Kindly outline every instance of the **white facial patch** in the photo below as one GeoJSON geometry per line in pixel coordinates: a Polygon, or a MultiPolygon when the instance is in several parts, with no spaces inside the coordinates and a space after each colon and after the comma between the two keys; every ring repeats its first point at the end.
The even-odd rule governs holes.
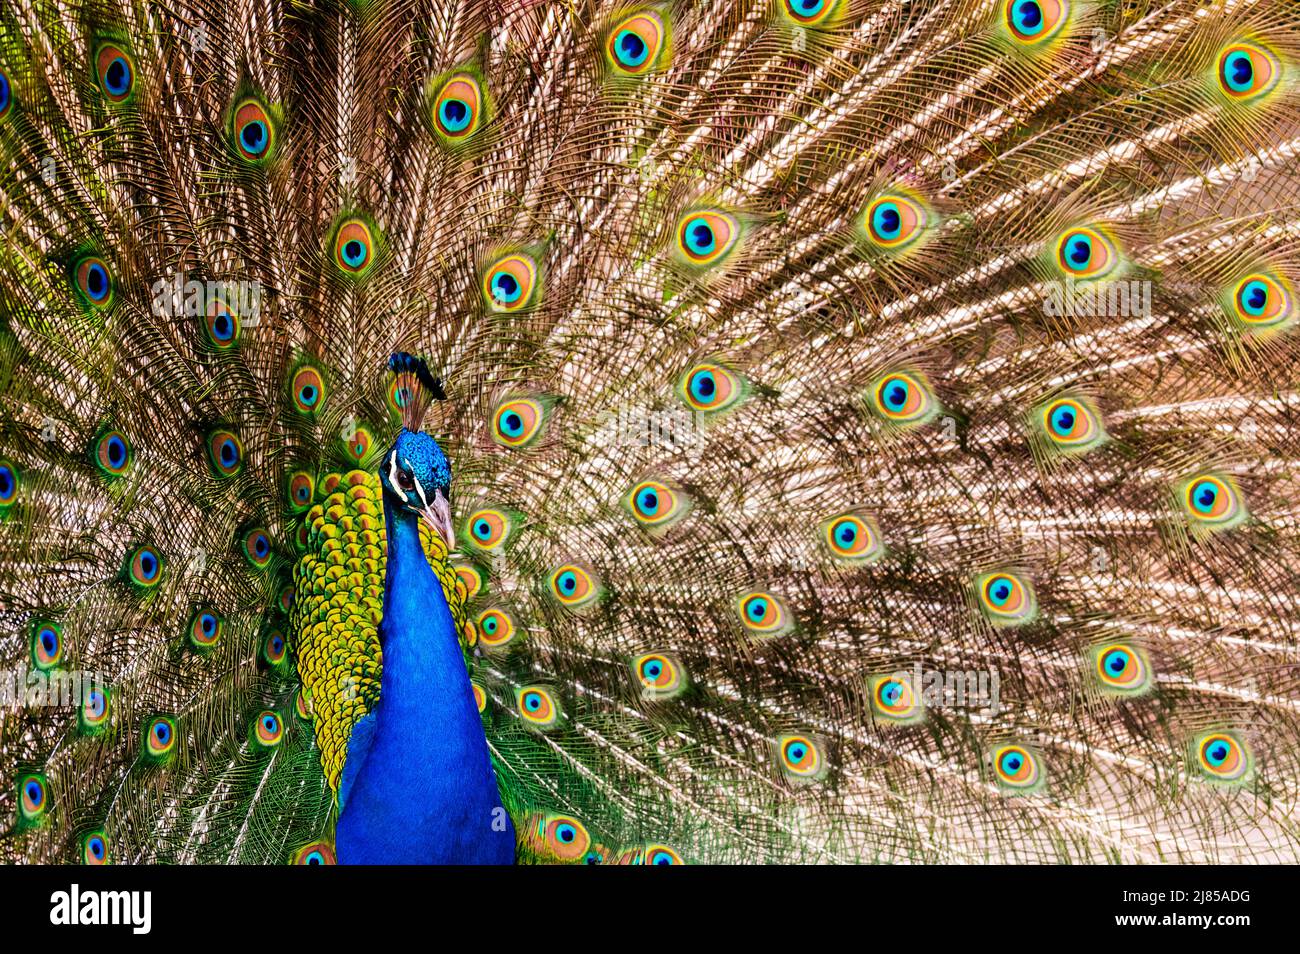
{"type": "Polygon", "coordinates": [[[404,503],[409,502],[407,495],[400,487],[398,481],[398,467],[396,455],[396,451],[393,450],[390,457],[389,482],[391,487],[401,498],[404,503]]]}

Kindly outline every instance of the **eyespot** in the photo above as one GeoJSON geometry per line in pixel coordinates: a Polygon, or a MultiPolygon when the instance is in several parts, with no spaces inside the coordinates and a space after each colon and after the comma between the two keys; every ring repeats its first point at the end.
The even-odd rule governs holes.
{"type": "Polygon", "coordinates": [[[123,433],[117,430],[108,430],[101,433],[92,444],[91,451],[92,460],[107,477],[118,477],[124,474],[130,466],[132,456],[130,444],[123,433]]]}
{"type": "Polygon", "coordinates": [[[292,608],[295,596],[294,585],[291,581],[280,588],[276,601],[276,603],[282,613],[288,615],[292,608]]]}
{"type": "Polygon", "coordinates": [[[487,704],[487,696],[483,687],[476,683],[472,683],[471,687],[477,710],[481,714],[486,710],[487,704]]]}
{"type": "Polygon", "coordinates": [[[1236,285],[1232,300],[1233,307],[1232,314],[1239,323],[1250,329],[1261,329],[1272,328],[1290,322],[1294,317],[1292,300],[1287,288],[1269,276],[1261,273],[1249,275],[1236,285]]]}
{"type": "Polygon", "coordinates": [[[492,425],[492,437],[500,445],[513,448],[521,448],[533,443],[540,434],[545,420],[545,411],[541,403],[531,398],[519,398],[506,401],[499,405],[493,416],[492,425]]]}
{"type": "Polygon", "coordinates": [[[218,643],[224,628],[224,622],[220,616],[210,609],[201,609],[192,616],[188,630],[190,643],[196,649],[202,651],[210,649],[218,643]]]}
{"type": "Polygon", "coordinates": [[[269,710],[264,710],[258,714],[253,723],[250,734],[253,744],[258,747],[265,749],[273,748],[279,745],[283,737],[283,724],[277,713],[269,710]]]}
{"type": "Polygon", "coordinates": [[[690,408],[699,412],[715,414],[728,410],[738,404],[746,395],[746,382],[732,371],[716,363],[705,362],[690,368],[678,383],[678,393],[690,408]]]}
{"type": "Polygon", "coordinates": [[[306,511],[310,506],[314,497],[314,479],[311,474],[305,471],[296,471],[290,475],[287,484],[287,499],[289,508],[293,511],[300,513],[306,511]]]}
{"type": "Polygon", "coordinates": [[[663,845],[653,844],[646,846],[643,852],[644,864],[658,866],[682,865],[686,863],[674,849],[663,845]]]}
{"type": "Polygon", "coordinates": [[[244,534],[241,543],[242,550],[245,557],[254,568],[263,569],[269,564],[273,555],[273,550],[269,536],[263,528],[254,528],[244,534]]]}
{"type": "Polygon", "coordinates": [[[840,0],[779,0],[782,12],[799,27],[817,27],[825,25],[830,18],[836,13],[840,5],[840,0]]]}
{"type": "Polygon", "coordinates": [[[889,250],[901,249],[913,243],[922,233],[928,221],[927,210],[917,201],[904,195],[891,193],[880,196],[869,204],[863,219],[868,239],[876,246],[889,250]]]}
{"type": "Polygon", "coordinates": [[[1035,420],[1038,431],[1046,438],[1046,446],[1056,452],[1066,454],[1081,454],[1097,446],[1106,438],[1099,414],[1089,401],[1078,397],[1062,397],[1039,406],[1035,413],[1035,420]]]}
{"type": "Polygon", "coordinates": [[[98,48],[95,58],[97,82],[109,102],[113,104],[123,103],[130,98],[135,82],[134,62],[131,56],[118,46],[112,43],[105,43],[98,48]]]}
{"type": "Polygon", "coordinates": [[[1056,260],[1059,267],[1067,276],[1075,278],[1099,278],[1113,270],[1118,262],[1118,253],[1112,241],[1094,228],[1080,227],[1068,231],[1061,235],[1056,244],[1056,260]]]}
{"type": "Polygon", "coordinates": [[[1006,24],[1013,39],[1026,44],[1036,44],[1055,35],[1066,21],[1069,10],[1068,0],[1004,0],[1006,24]]]}
{"type": "Polygon", "coordinates": [[[1234,734],[1222,731],[1215,731],[1200,736],[1194,743],[1198,766],[1205,777],[1218,782],[1235,782],[1243,780],[1252,766],[1251,753],[1234,734]]]}
{"type": "Polygon", "coordinates": [[[507,539],[512,528],[510,517],[503,511],[491,508],[485,508],[471,514],[467,521],[468,535],[471,544],[483,550],[492,550],[502,545],[507,539]]]}
{"type": "Polygon", "coordinates": [[[97,686],[92,688],[84,697],[79,712],[79,722],[82,732],[86,734],[94,734],[100,731],[108,724],[111,705],[111,692],[106,688],[97,686]]]}
{"type": "Polygon", "coordinates": [[[498,608],[492,608],[482,612],[477,619],[477,626],[480,636],[480,641],[486,650],[495,650],[506,646],[513,638],[515,634],[515,628],[513,620],[509,614],[498,608]]]}
{"type": "Polygon", "coordinates": [[[455,571],[459,580],[465,587],[466,592],[465,601],[472,600],[483,588],[485,584],[482,572],[478,567],[466,564],[455,565],[455,571]]]}
{"type": "Polygon", "coordinates": [[[891,424],[910,427],[925,423],[938,413],[939,407],[923,377],[917,373],[899,371],[882,376],[871,389],[872,407],[882,417],[891,424]]]}
{"type": "Polygon", "coordinates": [[[1224,530],[1240,525],[1248,515],[1235,481],[1228,477],[1205,473],[1183,482],[1180,497],[1185,512],[1193,524],[1211,530],[1224,530]]]}
{"type": "Polygon", "coordinates": [[[618,73],[634,76],[644,75],[656,66],[665,47],[667,32],[665,23],[657,13],[647,11],[634,14],[620,21],[609,33],[606,40],[606,51],[609,63],[618,73]]]}
{"type": "Polygon", "coordinates": [[[522,687],[516,691],[517,708],[519,712],[527,722],[538,728],[546,729],[556,725],[560,717],[560,712],[550,691],[543,686],[522,687]]]}
{"type": "Polygon", "coordinates": [[[106,262],[98,256],[89,255],[79,258],[73,268],[73,278],[76,291],[85,302],[97,310],[104,310],[111,305],[113,298],[113,280],[106,262]]]}
{"type": "Polygon", "coordinates": [[[786,735],[777,739],[777,747],[780,766],[785,773],[797,779],[814,779],[823,774],[825,768],[819,745],[806,735],[786,735]]]}
{"type": "Polygon", "coordinates": [[[512,253],[497,260],[483,272],[482,290],[488,310],[498,313],[512,313],[520,311],[533,304],[539,286],[537,264],[531,256],[521,253],[512,253]]]}
{"type": "Polygon", "coordinates": [[[344,445],[349,457],[358,462],[363,461],[373,446],[373,439],[368,429],[363,427],[356,427],[350,437],[344,437],[344,445]]]}
{"type": "Polygon", "coordinates": [[[167,761],[174,755],[177,738],[176,722],[168,716],[157,716],[146,723],[144,734],[143,755],[148,762],[159,763],[167,761]]]}
{"type": "Polygon", "coordinates": [[[530,822],[534,844],[544,852],[562,861],[571,862],[579,861],[586,855],[591,844],[591,837],[585,826],[577,819],[571,816],[556,814],[536,815],[530,822]]]}
{"type": "Polygon", "coordinates": [[[162,581],[164,565],[162,558],[155,548],[145,545],[137,547],[128,553],[127,562],[128,579],[135,585],[142,588],[152,588],[162,581]]]}
{"type": "Polygon", "coordinates": [[[0,459],[0,512],[14,503],[17,499],[20,486],[20,477],[18,471],[8,460],[0,459]]]}
{"type": "Polygon", "coordinates": [[[1246,101],[1257,98],[1271,91],[1277,84],[1281,75],[1281,69],[1277,59],[1271,52],[1253,43],[1239,42],[1229,45],[1219,56],[1217,77],[1220,89],[1234,101],[1246,101]]]}
{"type": "Polygon", "coordinates": [[[37,773],[19,776],[17,786],[21,819],[26,824],[37,823],[43,819],[49,808],[49,787],[45,778],[37,773]]]}
{"type": "Polygon", "coordinates": [[[357,278],[367,273],[373,264],[375,256],[375,238],[371,228],[365,221],[355,218],[344,221],[337,229],[333,245],[335,265],[347,276],[357,278]]]}
{"type": "Polygon", "coordinates": [[[642,688],[642,695],[647,698],[667,699],[677,695],[686,688],[687,683],[685,670],[675,657],[663,652],[653,652],[636,657],[632,662],[631,667],[633,674],[642,688]]]}
{"type": "Polygon", "coordinates": [[[450,77],[442,84],[433,101],[433,118],[436,130],[443,139],[453,144],[466,140],[479,129],[483,119],[484,103],[481,85],[475,77],[467,73],[459,73],[450,77]]]}
{"type": "Polygon", "coordinates": [[[13,104],[12,87],[7,73],[0,69],[0,123],[7,117],[13,104]]]}
{"type": "Polygon", "coordinates": [[[823,542],[832,558],[846,563],[865,564],[878,560],[884,553],[884,547],[875,520],[864,515],[845,513],[832,518],[822,524],[823,542]]]}
{"type": "Polygon", "coordinates": [[[287,653],[287,646],[283,635],[279,629],[270,629],[263,637],[261,649],[261,655],[264,662],[271,667],[278,667],[284,663],[287,653]]]}
{"type": "Polygon", "coordinates": [[[326,390],[323,378],[319,370],[311,366],[302,366],[294,373],[290,382],[290,393],[295,410],[302,414],[315,414],[325,402],[326,390]]]}
{"type": "Polygon", "coordinates": [[[600,599],[602,593],[598,583],[587,570],[575,564],[566,564],[554,570],[549,579],[549,588],[552,595],[562,604],[571,610],[589,606],[600,599]]]}
{"type": "Polygon", "coordinates": [[[1038,759],[1027,748],[1017,745],[1007,745],[993,751],[992,762],[998,784],[1006,790],[1024,793],[1037,788],[1044,780],[1038,759]]]}
{"type": "Polygon", "coordinates": [[[1149,671],[1145,661],[1141,654],[1131,646],[1123,644],[1110,644],[1098,648],[1094,654],[1096,674],[1104,688],[1131,693],[1147,688],[1149,679],[1149,671]]]}
{"type": "Polygon", "coordinates": [[[781,600],[769,593],[761,591],[751,591],[738,598],[736,602],[736,609],[741,622],[746,629],[756,635],[767,637],[776,636],[791,628],[791,621],[781,600]]]}
{"type": "Polygon", "coordinates": [[[82,860],[85,865],[104,865],[109,863],[109,850],[107,837],[100,831],[93,831],[84,836],[82,840],[82,860]]]}
{"type": "Polygon", "coordinates": [[[227,478],[238,474],[242,468],[243,450],[241,441],[231,430],[217,429],[210,433],[206,443],[209,459],[214,475],[219,478],[227,478]]]}
{"type": "Polygon", "coordinates": [[[980,574],[975,582],[980,608],[987,619],[996,626],[1015,626],[1030,622],[1036,615],[1037,608],[1035,596],[1032,586],[1018,575],[1008,571],[980,574]]]}
{"type": "Polygon", "coordinates": [[[204,329],[210,344],[221,350],[227,350],[237,344],[241,329],[239,318],[222,295],[212,294],[206,304],[204,329]]]}
{"type": "Polygon", "coordinates": [[[634,486],[625,499],[625,503],[636,521],[652,532],[661,531],[680,520],[690,510],[690,499],[662,482],[654,480],[646,480],[634,486]]]}
{"type": "Polygon", "coordinates": [[[874,715],[888,722],[910,722],[919,721],[923,713],[910,677],[905,674],[898,673],[889,675],[876,677],[869,681],[873,711],[874,715]]]}
{"type": "Polygon", "coordinates": [[[679,222],[677,229],[677,247],[688,263],[697,266],[711,266],[717,264],[732,251],[740,236],[740,225],[732,215],[716,210],[700,210],[686,214],[679,222]]]}
{"type": "Polygon", "coordinates": [[[62,659],[64,648],[62,627],[58,623],[42,620],[32,620],[29,626],[31,638],[31,654],[34,663],[39,670],[48,670],[57,666],[62,659]]]}
{"type": "Polygon", "coordinates": [[[302,847],[297,850],[292,857],[292,865],[336,865],[337,861],[332,847],[326,841],[316,841],[302,847]]]}
{"type": "Polygon", "coordinates": [[[250,98],[240,102],[233,110],[230,133],[237,153],[244,160],[253,163],[261,162],[270,158],[274,151],[276,129],[267,111],[258,100],[250,98]]]}

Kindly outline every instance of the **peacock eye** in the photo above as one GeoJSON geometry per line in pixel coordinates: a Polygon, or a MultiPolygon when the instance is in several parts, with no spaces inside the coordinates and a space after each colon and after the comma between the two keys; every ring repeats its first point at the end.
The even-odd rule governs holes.
{"type": "Polygon", "coordinates": [[[1256,98],[1272,90],[1278,83],[1281,73],[1278,61],[1270,51],[1253,43],[1239,42],[1230,45],[1220,53],[1217,75],[1220,88],[1231,100],[1242,101],[1256,98]]]}
{"type": "Polygon", "coordinates": [[[874,245],[890,250],[904,247],[915,240],[927,224],[927,211],[920,203],[901,195],[887,194],[872,202],[864,214],[864,221],[869,238],[874,245]]]}
{"type": "Polygon", "coordinates": [[[414,480],[413,475],[406,471],[398,469],[397,480],[400,488],[405,491],[409,491],[414,489],[414,480]]]}
{"type": "Polygon", "coordinates": [[[606,51],[610,65],[619,73],[636,76],[649,72],[657,64],[664,49],[667,32],[665,21],[654,11],[645,11],[632,15],[621,21],[609,32],[606,43],[606,51]]]}
{"type": "Polygon", "coordinates": [[[1056,243],[1056,260],[1059,267],[1070,278],[1099,278],[1113,270],[1119,264],[1119,255],[1113,242],[1098,230],[1087,227],[1079,227],[1062,234],[1056,243]]]}
{"type": "Polygon", "coordinates": [[[1005,7],[1006,21],[1012,37],[1020,43],[1029,44],[1037,43],[1056,34],[1068,16],[1069,6],[1067,0],[1006,0],[1005,7]]]}

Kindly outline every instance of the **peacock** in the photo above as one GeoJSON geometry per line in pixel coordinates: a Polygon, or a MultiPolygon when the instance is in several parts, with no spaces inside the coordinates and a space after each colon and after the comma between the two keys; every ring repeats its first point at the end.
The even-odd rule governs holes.
{"type": "Polygon", "coordinates": [[[1300,391],[1300,7],[1268,0],[35,0],[0,11],[0,860],[11,863],[1015,863],[1296,861],[1300,856],[1300,391]]]}

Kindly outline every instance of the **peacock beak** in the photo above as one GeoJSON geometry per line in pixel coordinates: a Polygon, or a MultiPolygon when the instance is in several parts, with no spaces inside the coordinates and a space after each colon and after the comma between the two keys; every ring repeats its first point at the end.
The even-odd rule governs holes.
{"type": "Polygon", "coordinates": [[[441,535],[447,546],[448,552],[455,548],[454,528],[452,518],[450,502],[441,489],[435,488],[433,500],[424,507],[421,512],[423,517],[435,531],[441,535]]]}

